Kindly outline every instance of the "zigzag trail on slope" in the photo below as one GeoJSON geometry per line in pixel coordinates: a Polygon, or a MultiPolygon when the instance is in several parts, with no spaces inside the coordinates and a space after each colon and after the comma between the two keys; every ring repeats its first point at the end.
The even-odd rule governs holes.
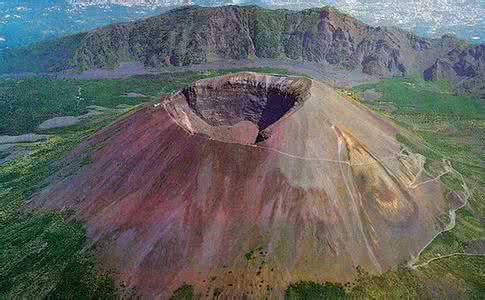
{"type": "Polygon", "coordinates": [[[419,257],[430,244],[443,233],[450,231],[454,229],[456,225],[456,212],[463,208],[467,205],[470,198],[473,194],[474,189],[472,190],[469,189],[462,174],[453,169],[450,162],[448,167],[452,169],[448,173],[452,172],[452,171],[459,175],[462,181],[462,186],[466,195],[463,199],[460,195],[456,195],[461,198],[462,204],[456,208],[449,210],[449,216],[450,220],[443,230],[438,232],[418,253],[416,256],[411,258],[407,265],[412,269],[416,269],[420,267],[427,266],[431,262],[439,259],[446,258],[459,255],[474,256],[485,256],[485,255],[479,254],[454,253],[442,256],[435,257],[430,259],[424,263],[418,264],[419,257]]]}
{"type": "MultiPolygon", "coordinates": [[[[485,256],[485,254],[453,253],[432,258],[423,263],[418,264],[419,257],[425,249],[431,245],[431,243],[443,233],[453,230],[456,225],[456,212],[466,206],[476,187],[476,183],[474,188],[470,190],[462,174],[452,167],[452,161],[476,167],[481,167],[481,166],[465,161],[452,158],[431,147],[425,142],[420,142],[420,145],[437,154],[443,158],[443,161],[447,163],[446,171],[436,177],[441,177],[448,174],[453,173],[457,174],[460,177],[465,195],[463,199],[460,195],[456,195],[462,200],[462,204],[457,208],[449,210],[449,216],[450,220],[446,227],[435,235],[418,253],[416,256],[411,258],[408,263],[407,266],[414,270],[418,268],[426,266],[430,263],[437,260],[457,256],[485,256]]],[[[418,136],[418,130],[422,131],[412,124],[408,124],[410,128],[414,131],[415,135],[418,136]]],[[[422,170],[426,172],[423,166],[422,170]]]]}

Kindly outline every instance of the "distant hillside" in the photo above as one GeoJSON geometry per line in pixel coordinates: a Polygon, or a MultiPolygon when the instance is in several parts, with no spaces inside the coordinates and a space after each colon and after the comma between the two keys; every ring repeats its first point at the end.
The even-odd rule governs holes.
{"type": "Polygon", "coordinates": [[[5,49],[0,52],[0,73],[37,73],[56,72],[64,70],[70,67],[70,62],[81,45],[81,41],[86,37],[87,33],[81,33],[53,40],[37,43],[27,47],[16,49],[5,49]]]}
{"type": "Polygon", "coordinates": [[[130,21],[157,15],[169,9],[168,6],[153,8],[155,7],[130,7],[118,5],[100,6],[76,6],[72,5],[65,0],[30,0],[14,1],[11,0],[7,1],[0,1],[0,49],[15,48],[26,46],[39,41],[56,38],[67,35],[90,30],[111,24],[130,21]]]}
{"type": "Polygon", "coordinates": [[[327,5],[331,5],[344,12],[372,26],[397,26],[426,37],[438,38],[444,34],[452,33],[459,37],[474,43],[478,43],[485,38],[485,5],[478,0],[461,1],[451,0],[431,0],[421,1],[407,0],[397,1],[391,0],[381,1],[359,0],[298,0],[294,1],[280,0],[21,0],[0,1],[0,49],[23,47],[42,40],[55,38],[67,35],[90,30],[111,24],[136,20],[157,15],[169,9],[186,5],[214,6],[233,5],[247,5],[251,4],[266,7],[298,10],[327,5]],[[392,5],[383,5],[383,3],[392,3],[392,5]]]}
{"type": "Polygon", "coordinates": [[[218,59],[244,59],[255,57],[300,60],[336,65],[351,69],[356,69],[368,74],[380,76],[397,76],[420,74],[429,79],[449,79],[459,83],[460,88],[483,94],[485,50],[483,45],[469,46],[463,41],[447,36],[438,40],[429,40],[395,28],[372,27],[329,7],[299,11],[265,9],[254,6],[230,6],[210,8],[192,6],[173,10],[163,15],[129,23],[110,26],[47,43],[41,43],[27,49],[3,51],[0,55],[0,73],[25,72],[48,72],[75,69],[81,71],[93,68],[113,68],[126,61],[138,61],[149,67],[168,65],[178,66],[205,63],[218,59]]]}
{"type": "Polygon", "coordinates": [[[438,38],[443,34],[452,33],[463,39],[475,42],[485,39],[485,2],[480,0],[422,0],[418,1],[412,0],[385,0],[381,1],[371,0],[275,0],[66,0],[75,5],[83,7],[107,6],[114,4],[132,7],[154,8],[171,6],[188,5],[215,6],[230,5],[253,4],[275,8],[286,8],[298,10],[327,5],[331,5],[348,14],[374,26],[398,26],[402,29],[411,31],[427,37],[438,38]]]}

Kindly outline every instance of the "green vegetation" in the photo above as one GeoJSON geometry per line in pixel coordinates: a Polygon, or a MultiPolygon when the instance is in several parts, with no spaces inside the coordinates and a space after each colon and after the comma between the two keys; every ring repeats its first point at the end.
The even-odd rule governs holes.
{"type": "MultiPolygon", "coordinates": [[[[78,116],[88,113],[90,106],[94,105],[109,108],[113,108],[121,104],[134,105],[149,101],[158,101],[160,95],[171,93],[182,87],[190,85],[193,81],[209,77],[216,76],[231,72],[235,72],[240,70],[223,70],[217,71],[178,73],[166,73],[158,75],[144,75],[115,80],[56,80],[34,77],[17,80],[10,79],[0,80],[0,135],[15,135],[33,132],[41,122],[54,117],[67,116],[78,116]],[[126,93],[135,93],[144,95],[147,97],[126,97],[126,93]]],[[[261,72],[287,74],[286,70],[266,68],[244,69],[245,70],[261,72]]]]}
{"type": "Polygon", "coordinates": [[[375,88],[376,91],[384,93],[383,97],[375,102],[366,103],[371,107],[379,111],[386,111],[385,107],[392,107],[393,118],[408,116],[418,117],[420,122],[426,124],[442,120],[450,121],[464,119],[478,119],[483,117],[485,110],[483,103],[471,96],[458,96],[454,94],[451,85],[445,81],[429,82],[417,77],[411,78],[395,78],[383,80],[376,84],[372,84],[362,85],[354,89],[354,92],[360,93],[368,89],[375,88]]]}
{"type": "MultiPolygon", "coordinates": [[[[382,276],[379,282],[395,278],[394,283],[388,290],[399,291],[404,282],[409,282],[409,292],[418,296],[425,290],[418,282],[426,283],[427,288],[433,287],[433,297],[444,296],[448,293],[455,293],[472,298],[485,292],[485,257],[460,255],[442,258],[440,257],[452,254],[467,252],[470,244],[485,239],[484,223],[485,217],[485,147],[485,104],[478,99],[468,96],[455,95],[448,82],[426,82],[417,78],[407,78],[403,79],[393,78],[371,85],[358,86],[353,92],[359,94],[371,87],[384,95],[379,99],[365,104],[392,119],[414,134],[398,135],[400,142],[414,152],[424,155],[427,160],[425,167],[428,173],[436,175],[445,160],[450,162],[454,171],[441,178],[448,191],[457,192],[463,202],[468,200],[468,205],[457,212],[456,225],[453,229],[438,236],[419,257],[417,271],[410,271],[403,268],[382,276]],[[413,277],[420,280],[416,282],[413,277]],[[440,258],[430,262],[434,258],[440,258]]],[[[368,294],[381,290],[376,284],[365,283],[367,288],[371,290],[368,294]]],[[[393,294],[402,298],[402,294],[393,294]]]]}
{"type": "Polygon", "coordinates": [[[400,265],[396,269],[380,275],[371,275],[358,268],[357,269],[357,279],[353,282],[346,285],[349,290],[347,297],[353,299],[427,299],[431,298],[427,288],[416,273],[407,267],[400,265]]]}
{"type": "MultiPolygon", "coordinates": [[[[113,298],[116,292],[113,282],[106,274],[101,274],[96,271],[94,260],[89,251],[83,250],[86,241],[84,225],[70,220],[69,214],[62,214],[45,211],[34,212],[24,208],[25,203],[32,193],[45,183],[45,179],[56,171],[58,167],[52,163],[75,146],[84,138],[95,131],[96,127],[86,127],[81,130],[52,137],[47,143],[28,145],[34,153],[30,156],[21,158],[0,167],[0,298],[37,298],[41,297],[64,298],[113,298]]],[[[102,126],[113,120],[116,116],[109,116],[97,125],[102,126]]]]}
{"type": "Polygon", "coordinates": [[[244,255],[246,260],[249,261],[254,258],[254,254],[257,252],[261,251],[263,249],[262,247],[258,247],[258,248],[251,250],[247,253],[244,255]]]}
{"type": "Polygon", "coordinates": [[[72,58],[73,60],[76,50],[80,47],[82,39],[86,36],[86,32],[64,37],[59,39],[44,41],[26,47],[9,49],[0,51],[0,73],[31,73],[54,72],[64,70],[70,67],[73,63],[72,58]]]}
{"type": "Polygon", "coordinates": [[[32,77],[20,80],[0,80],[0,134],[9,134],[14,135],[32,132],[41,122],[54,117],[63,116],[79,116],[88,112],[88,107],[94,105],[112,108],[120,104],[134,105],[149,100],[145,97],[141,98],[125,98],[124,93],[133,92],[156,96],[163,90],[160,81],[140,78],[131,78],[120,80],[92,80],[88,81],[76,80],[52,80],[32,77]]]}
{"type": "Polygon", "coordinates": [[[305,282],[294,283],[289,286],[285,293],[285,299],[305,300],[316,299],[343,299],[346,295],[345,291],[342,285],[333,283],[318,284],[311,282],[305,282]]]}
{"type": "Polygon", "coordinates": [[[259,57],[276,58],[281,53],[280,44],[281,33],[283,32],[287,16],[287,11],[280,11],[255,10],[251,20],[254,20],[254,24],[252,32],[254,33],[253,41],[254,41],[256,51],[255,55],[259,57]]]}
{"type": "Polygon", "coordinates": [[[183,284],[181,287],[176,290],[170,298],[172,300],[190,300],[194,299],[194,290],[192,286],[191,285],[183,284]]]}

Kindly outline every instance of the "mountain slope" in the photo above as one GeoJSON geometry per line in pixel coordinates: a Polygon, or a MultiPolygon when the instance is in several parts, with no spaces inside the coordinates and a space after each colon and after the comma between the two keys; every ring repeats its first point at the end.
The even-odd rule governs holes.
{"type": "MultiPolygon", "coordinates": [[[[134,22],[110,26],[76,36],[80,43],[62,53],[63,69],[87,70],[93,68],[113,68],[127,61],[138,61],[149,67],[168,65],[178,66],[210,62],[217,59],[244,59],[253,57],[301,60],[342,66],[348,69],[356,69],[368,74],[382,76],[396,76],[430,73],[436,63],[449,56],[453,57],[449,68],[441,68],[442,77],[453,79],[465,91],[477,91],[476,85],[484,79],[483,64],[485,58],[482,51],[473,51],[483,46],[468,47],[464,42],[447,36],[439,40],[428,40],[404,31],[393,28],[370,27],[359,21],[330,8],[312,9],[302,11],[272,10],[255,7],[226,6],[213,8],[189,7],[173,10],[160,16],[134,22]],[[473,71],[460,72],[459,57],[467,56],[465,67],[473,71]]],[[[0,72],[29,72],[29,66],[18,66],[11,58],[19,55],[17,50],[3,52],[0,56],[0,72]]],[[[40,59],[36,51],[31,51],[33,59],[27,59],[36,70],[59,71],[59,65],[40,59]]],[[[29,50],[23,50],[21,56],[29,58],[29,50]]],[[[62,51],[54,46],[54,51],[62,51]]],[[[431,79],[437,76],[426,76],[431,79]]]]}
{"type": "Polygon", "coordinates": [[[485,38],[485,21],[482,17],[485,13],[485,2],[478,0],[459,1],[453,0],[400,0],[373,1],[365,0],[295,0],[291,1],[285,0],[192,0],[185,1],[174,0],[73,0],[69,2],[83,6],[105,6],[114,3],[127,6],[160,7],[181,4],[189,5],[214,6],[245,4],[255,4],[275,8],[285,8],[298,10],[327,5],[331,5],[356,18],[374,26],[398,26],[403,29],[411,31],[427,37],[439,37],[447,33],[454,32],[461,38],[475,42],[485,38]]]}
{"type": "Polygon", "coordinates": [[[437,59],[435,63],[424,72],[425,79],[430,80],[448,80],[452,82],[460,82],[461,87],[465,90],[481,96],[481,98],[485,98],[485,45],[477,45],[475,46],[469,47],[461,51],[454,49],[444,56],[437,59]]]}
{"type": "Polygon", "coordinates": [[[31,0],[13,1],[0,1],[0,49],[9,48],[23,47],[35,42],[76,33],[119,22],[125,22],[156,15],[171,8],[187,5],[218,6],[236,4],[243,5],[253,4],[275,8],[288,8],[298,10],[326,5],[331,5],[348,14],[373,26],[394,26],[417,33],[424,36],[437,38],[444,34],[452,32],[461,38],[477,43],[484,38],[485,22],[481,16],[484,15],[485,7],[479,0],[470,0],[465,3],[458,3],[454,0],[438,0],[416,1],[412,0],[398,1],[393,1],[392,5],[383,6],[381,1],[356,0],[352,1],[344,0],[312,0],[298,1],[266,0],[262,1],[256,0],[195,0],[191,1],[179,0],[47,0],[37,1],[31,0]]]}
{"type": "Polygon", "coordinates": [[[85,6],[78,6],[72,5],[65,0],[31,0],[11,1],[0,1],[0,49],[24,47],[33,43],[49,39],[58,38],[64,36],[94,29],[111,24],[144,18],[150,16],[155,16],[169,9],[169,4],[163,7],[129,7],[117,5],[85,6]]]}
{"type": "Polygon", "coordinates": [[[71,60],[80,46],[83,39],[87,33],[80,33],[78,34],[69,36],[53,40],[36,43],[24,48],[14,49],[7,49],[0,51],[0,73],[38,73],[59,72],[66,69],[66,63],[71,60]]]}
{"type": "Polygon", "coordinates": [[[357,266],[373,273],[383,272],[415,255],[444,225],[440,218],[448,213],[449,205],[444,198],[441,184],[422,173],[424,157],[403,151],[394,136],[400,129],[356,103],[344,99],[326,85],[309,79],[273,77],[251,73],[241,73],[199,82],[154,106],[145,107],[89,139],[67,157],[63,169],[44,190],[33,196],[30,206],[62,210],[73,209],[87,224],[88,236],[95,247],[99,261],[108,270],[114,269],[116,279],[142,296],[166,298],[184,283],[193,285],[199,293],[211,295],[218,293],[224,298],[248,296],[259,298],[267,296],[281,297],[288,284],[300,280],[345,282],[353,278],[357,266]],[[89,164],[73,175],[77,157],[92,150],[89,164]]]}

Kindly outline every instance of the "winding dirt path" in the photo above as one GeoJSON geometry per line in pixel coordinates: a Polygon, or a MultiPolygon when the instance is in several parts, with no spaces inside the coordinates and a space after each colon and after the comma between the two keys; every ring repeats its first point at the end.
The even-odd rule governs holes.
{"type": "Polygon", "coordinates": [[[428,265],[432,262],[437,260],[444,259],[456,256],[470,256],[485,257],[485,254],[480,254],[464,253],[459,252],[450,254],[447,255],[439,256],[432,258],[425,262],[420,264],[415,265],[411,268],[416,269],[422,267],[424,267],[428,265]]]}
{"type": "Polygon", "coordinates": [[[450,220],[446,227],[441,231],[440,231],[420,250],[416,256],[411,259],[408,263],[408,267],[415,270],[420,267],[428,265],[431,262],[440,259],[459,255],[474,256],[485,256],[485,255],[475,254],[458,253],[454,253],[442,256],[435,257],[430,259],[423,263],[418,264],[419,258],[422,253],[431,243],[443,233],[450,231],[455,228],[456,224],[456,212],[461,209],[465,207],[468,203],[469,199],[473,193],[468,187],[462,174],[453,169],[450,164],[451,171],[456,172],[460,177],[462,181],[462,186],[466,194],[461,205],[454,209],[449,209],[449,216],[450,220]]]}

